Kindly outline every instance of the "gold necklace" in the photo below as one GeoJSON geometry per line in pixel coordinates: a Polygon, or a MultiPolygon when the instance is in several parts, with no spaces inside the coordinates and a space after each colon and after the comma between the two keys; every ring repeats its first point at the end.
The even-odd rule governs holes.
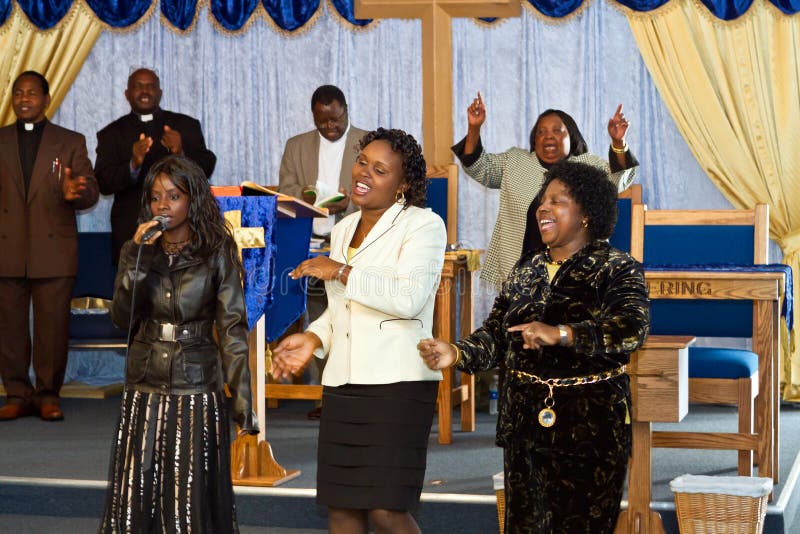
{"type": "Polygon", "coordinates": [[[550,254],[550,251],[549,246],[545,251],[545,260],[549,263],[553,265],[562,265],[566,259],[558,260],[553,260],[550,254]]]}

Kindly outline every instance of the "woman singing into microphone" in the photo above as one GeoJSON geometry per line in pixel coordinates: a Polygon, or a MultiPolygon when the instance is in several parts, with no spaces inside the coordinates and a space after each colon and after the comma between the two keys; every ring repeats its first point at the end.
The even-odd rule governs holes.
{"type": "Polygon", "coordinates": [[[182,532],[226,534],[238,532],[230,472],[230,438],[228,412],[223,386],[226,382],[231,392],[233,417],[240,427],[240,434],[258,432],[252,406],[248,360],[247,323],[238,250],[200,167],[184,157],[167,156],[152,167],[144,183],[141,222],[132,239],[123,245],[111,313],[115,325],[130,330],[125,387],[118,428],[113,445],[105,510],[99,532],[182,532]],[[161,223],[155,213],[166,221],[163,231],[158,227],[161,223]]]}

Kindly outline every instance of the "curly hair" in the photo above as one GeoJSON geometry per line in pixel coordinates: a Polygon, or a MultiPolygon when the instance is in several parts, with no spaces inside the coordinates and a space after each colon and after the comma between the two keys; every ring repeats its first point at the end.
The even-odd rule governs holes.
{"type": "Polygon", "coordinates": [[[426,207],[428,179],[426,175],[426,163],[422,154],[422,149],[413,136],[399,129],[389,129],[380,128],[368,133],[359,141],[358,150],[362,150],[373,141],[384,140],[389,143],[392,151],[400,155],[403,162],[403,181],[409,186],[405,192],[406,204],[421,207],[426,207]]]}
{"type": "Polygon", "coordinates": [[[580,207],[581,212],[588,219],[588,232],[593,240],[610,238],[614,230],[617,218],[617,188],[609,179],[608,173],[603,169],[587,164],[563,160],[553,165],[545,174],[545,181],[540,191],[538,200],[541,204],[541,197],[549,184],[556,179],[562,182],[573,199],[580,207]]]}
{"type": "Polygon", "coordinates": [[[530,153],[535,152],[535,142],[536,132],[542,119],[549,115],[555,115],[559,117],[567,129],[570,139],[570,150],[568,156],[576,156],[588,152],[588,147],[574,119],[564,111],[555,109],[547,109],[539,115],[530,133],[530,153]]]}
{"type": "Polygon", "coordinates": [[[205,173],[196,163],[186,157],[170,155],[160,160],[151,167],[143,185],[142,205],[139,219],[139,223],[152,219],[153,215],[150,208],[150,200],[152,188],[157,177],[163,174],[179,189],[189,197],[188,222],[192,233],[191,244],[195,254],[206,261],[219,251],[227,256],[234,266],[243,274],[243,268],[238,256],[238,250],[230,230],[225,222],[217,202],[213,196],[205,173]]]}

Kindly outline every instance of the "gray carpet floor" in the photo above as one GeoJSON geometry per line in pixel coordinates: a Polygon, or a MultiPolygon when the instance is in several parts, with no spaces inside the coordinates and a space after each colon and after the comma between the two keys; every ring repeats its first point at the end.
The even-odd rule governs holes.
{"type": "MultiPolygon", "coordinates": [[[[0,486],[12,488],[18,478],[78,480],[96,486],[106,480],[112,438],[119,408],[119,397],[105,400],[64,399],[65,422],[48,423],[32,418],[0,423],[0,486]]],[[[502,470],[502,451],[494,445],[495,416],[478,412],[476,433],[454,432],[452,445],[444,446],[437,443],[436,425],[431,435],[424,494],[457,494],[455,501],[466,495],[479,496],[485,506],[494,494],[490,476],[502,470]]],[[[301,475],[280,488],[313,490],[315,482],[316,441],[318,422],[306,420],[305,415],[312,403],[304,401],[283,401],[279,408],[268,412],[267,434],[277,461],[287,469],[301,469],[301,475]]],[[[673,498],[668,486],[671,479],[682,474],[735,475],[736,457],[735,452],[656,449],[653,455],[653,500],[662,507],[671,508],[673,498]]],[[[0,533],[86,533],[96,530],[97,517],[77,517],[56,511],[37,514],[2,509],[0,515],[0,533]]],[[[774,508],[779,501],[791,507],[783,512],[788,532],[800,532],[800,519],[795,520],[800,504],[800,497],[780,499],[786,483],[791,481],[790,473],[800,450],[800,409],[783,405],[781,414],[780,483],[776,486],[774,508]]],[[[736,411],[729,407],[691,406],[690,415],[679,425],[682,430],[735,431],[736,411]]],[[[296,528],[243,525],[242,534],[299,534],[324,532],[318,528],[296,528]]],[[[675,425],[656,425],[665,429],[675,425]]],[[[308,506],[313,507],[313,500],[308,498],[308,506]]]]}

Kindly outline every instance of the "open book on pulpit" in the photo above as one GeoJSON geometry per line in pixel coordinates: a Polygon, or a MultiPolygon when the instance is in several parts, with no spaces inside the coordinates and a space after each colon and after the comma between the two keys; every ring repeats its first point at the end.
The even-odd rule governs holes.
{"type": "Polygon", "coordinates": [[[313,205],[317,207],[322,207],[326,208],[330,205],[345,199],[345,194],[337,191],[326,191],[313,186],[309,186],[302,191],[304,197],[313,198],[313,205]]]}
{"type": "Polygon", "coordinates": [[[277,209],[280,216],[293,218],[302,217],[308,217],[312,218],[325,217],[329,215],[327,208],[315,206],[295,197],[277,192],[277,186],[265,186],[249,181],[243,181],[240,186],[212,186],[212,191],[215,196],[277,196],[277,209]]]}

